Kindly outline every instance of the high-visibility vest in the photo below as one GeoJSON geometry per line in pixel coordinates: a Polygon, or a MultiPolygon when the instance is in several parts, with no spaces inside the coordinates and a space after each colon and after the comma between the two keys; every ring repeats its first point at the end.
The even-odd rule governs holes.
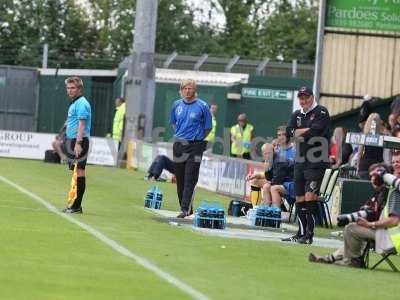
{"type": "MultiPolygon", "coordinates": [[[[397,252],[400,253],[400,224],[392,227],[387,228],[390,238],[397,252]]],[[[395,189],[393,188],[389,191],[387,201],[383,211],[385,219],[386,218],[389,216],[389,204],[391,196],[391,195],[395,189]]]]}
{"type": "Polygon", "coordinates": [[[113,130],[112,135],[113,139],[119,142],[121,142],[122,136],[123,134],[124,120],[126,109],[126,105],[127,104],[123,103],[121,105],[116,108],[116,112],[114,117],[113,126],[113,130]]]}
{"type": "Polygon", "coordinates": [[[238,124],[233,126],[232,126],[230,131],[231,135],[237,143],[233,142],[232,141],[231,149],[231,153],[235,155],[242,155],[245,153],[250,153],[251,149],[251,139],[252,135],[253,127],[251,124],[247,124],[244,130],[238,124]]]}
{"type": "Polygon", "coordinates": [[[212,128],[211,130],[205,139],[206,141],[211,142],[215,142],[216,133],[216,129],[217,123],[215,116],[213,114],[212,119],[212,128]]]}

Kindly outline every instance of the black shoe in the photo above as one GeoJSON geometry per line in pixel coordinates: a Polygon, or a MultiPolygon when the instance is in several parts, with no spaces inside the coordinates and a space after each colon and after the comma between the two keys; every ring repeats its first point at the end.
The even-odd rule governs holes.
{"type": "Polygon", "coordinates": [[[66,208],[61,211],[68,214],[81,214],[83,213],[82,208],[83,207],[78,207],[80,208],[66,208]]]}
{"type": "Polygon", "coordinates": [[[365,262],[362,257],[357,257],[359,258],[352,258],[350,264],[351,267],[360,268],[366,268],[366,266],[365,262]]]}
{"type": "Polygon", "coordinates": [[[313,242],[313,236],[311,235],[307,235],[307,234],[299,238],[297,242],[300,244],[312,244],[313,242]]]}
{"type": "Polygon", "coordinates": [[[282,238],[281,241],[288,242],[297,242],[301,237],[297,234],[291,237],[286,238],[282,238]]]}
{"type": "Polygon", "coordinates": [[[185,212],[181,212],[177,217],[178,218],[184,218],[188,216],[189,216],[189,214],[185,212]]]}

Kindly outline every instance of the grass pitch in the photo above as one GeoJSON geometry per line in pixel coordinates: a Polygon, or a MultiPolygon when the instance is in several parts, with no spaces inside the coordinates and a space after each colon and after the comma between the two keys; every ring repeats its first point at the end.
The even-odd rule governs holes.
{"type": "MultiPolygon", "coordinates": [[[[72,216],[91,226],[138,255],[144,257],[161,269],[171,274],[212,299],[386,299],[398,298],[400,277],[384,266],[376,271],[361,270],[307,263],[308,252],[328,253],[329,249],[280,243],[221,238],[202,235],[187,228],[171,226],[157,221],[153,214],[143,209],[143,195],[153,183],[143,181],[143,173],[105,167],[87,166],[87,191],[83,202],[84,214],[72,216]]],[[[190,296],[128,258],[118,253],[76,225],[49,211],[43,206],[9,185],[0,181],[0,299],[52,299],[190,299],[190,296]]],[[[47,164],[37,161],[0,159],[0,175],[12,181],[44,199],[60,209],[64,207],[70,179],[70,175],[65,166],[47,164]]],[[[163,208],[177,211],[176,186],[163,182],[160,186],[164,194],[163,208]]],[[[196,195],[196,204],[202,199],[214,199],[228,203],[229,199],[199,189],[196,195]]],[[[393,261],[399,266],[400,261],[397,257],[393,261]]]]}

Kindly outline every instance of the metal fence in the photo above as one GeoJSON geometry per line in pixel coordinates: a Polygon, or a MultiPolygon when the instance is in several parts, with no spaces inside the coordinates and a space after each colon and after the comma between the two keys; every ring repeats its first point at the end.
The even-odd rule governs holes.
{"type": "MultiPolygon", "coordinates": [[[[314,66],[306,64],[299,64],[295,62],[290,63],[265,60],[256,60],[242,59],[238,56],[236,61],[235,58],[207,57],[207,60],[202,61],[200,56],[176,55],[176,57],[171,61],[167,67],[171,69],[194,70],[217,72],[225,72],[226,68],[230,66],[229,72],[236,73],[246,73],[252,75],[258,75],[284,77],[295,77],[312,80],[314,72],[314,66]]],[[[159,68],[166,68],[165,64],[172,55],[156,54],[155,59],[155,65],[159,68]]]]}

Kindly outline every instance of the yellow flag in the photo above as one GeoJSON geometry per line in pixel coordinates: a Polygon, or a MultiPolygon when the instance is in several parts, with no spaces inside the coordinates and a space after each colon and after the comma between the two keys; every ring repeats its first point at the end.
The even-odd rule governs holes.
{"type": "Polygon", "coordinates": [[[77,163],[75,163],[73,172],[70,185],[70,189],[68,193],[67,202],[67,207],[72,207],[77,196],[77,163]]]}

